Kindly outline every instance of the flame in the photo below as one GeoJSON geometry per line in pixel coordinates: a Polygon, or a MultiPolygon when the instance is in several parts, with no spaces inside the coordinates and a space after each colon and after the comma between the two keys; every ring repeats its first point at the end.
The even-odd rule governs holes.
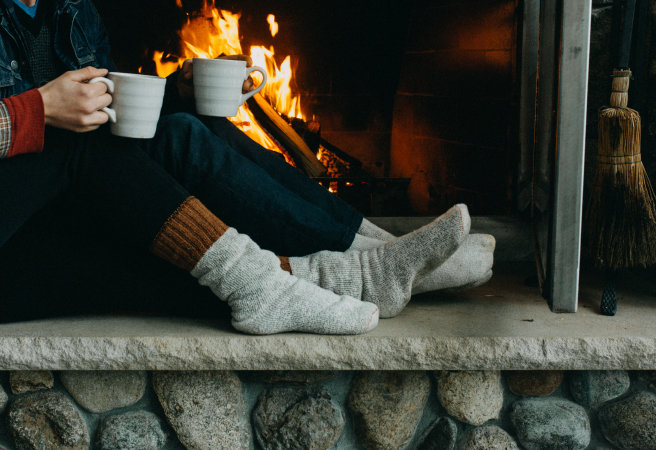
{"type": "Polygon", "coordinates": [[[274,58],[275,53],[273,47],[267,49],[261,46],[251,46],[251,56],[254,64],[266,69],[267,73],[268,81],[261,93],[271,104],[277,111],[291,118],[306,119],[301,111],[300,102],[300,97],[293,95],[290,84],[292,79],[291,59],[289,55],[284,59],[282,64],[278,66],[274,58]]]}
{"type": "Polygon", "coordinates": [[[269,24],[272,37],[275,37],[279,30],[279,26],[275,19],[275,15],[271,14],[270,13],[267,17],[267,21],[269,24]]]}
{"type": "MultiPolygon", "coordinates": [[[[243,55],[239,33],[239,21],[241,14],[217,9],[213,1],[205,0],[200,12],[188,15],[187,22],[179,32],[181,43],[180,55],[165,54],[155,50],[153,58],[158,76],[165,77],[177,70],[185,60],[196,57],[215,58],[221,55],[243,55]]],[[[291,59],[288,55],[281,65],[276,64],[274,47],[253,46],[250,50],[253,64],[265,68],[267,72],[268,82],[260,93],[278,112],[290,118],[304,118],[300,103],[300,96],[294,95],[291,89],[292,72],[291,59]]],[[[245,103],[240,109],[238,115],[229,119],[250,137],[268,149],[284,153],[266,131],[260,127],[245,103]]],[[[267,18],[272,36],[278,33],[278,25],[275,21],[275,17],[271,13],[267,18]]],[[[256,85],[260,83],[259,75],[256,71],[253,75],[256,85]]],[[[178,7],[182,7],[181,0],[176,0],[178,7]]],[[[290,163],[290,158],[286,157],[290,163]]]]}

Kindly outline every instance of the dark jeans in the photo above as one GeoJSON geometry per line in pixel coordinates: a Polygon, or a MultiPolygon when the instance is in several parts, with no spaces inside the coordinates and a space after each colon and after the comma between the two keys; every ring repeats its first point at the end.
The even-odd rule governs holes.
{"type": "Polygon", "coordinates": [[[225,308],[208,291],[198,287],[189,275],[151,256],[146,249],[163,222],[190,193],[197,196],[226,223],[251,236],[262,246],[284,255],[308,254],[321,249],[344,250],[349,246],[362,219],[361,215],[274,155],[260,147],[237,130],[227,120],[211,119],[204,124],[187,113],[162,117],[157,137],[147,142],[117,138],[101,131],[80,135],[49,129],[43,153],[19,156],[0,162],[0,320],[14,320],[80,312],[114,312],[120,310],[199,315],[213,314],[225,308]]]}
{"type": "Polygon", "coordinates": [[[107,133],[105,129],[90,133],[79,134],[47,128],[43,152],[18,156],[0,161],[0,246],[4,245],[30,218],[50,204],[57,204],[71,207],[73,211],[79,211],[99,228],[111,230],[111,234],[127,240],[143,248],[147,247],[165,220],[189,194],[175,179],[149,157],[133,140],[118,138],[107,133]]]}
{"type": "Polygon", "coordinates": [[[151,156],[186,188],[228,225],[250,236],[262,247],[284,256],[302,256],[322,250],[344,251],[349,247],[364,217],[340,199],[284,161],[281,157],[255,143],[226,119],[206,118],[204,123],[185,112],[162,117],[157,136],[147,150],[151,156]]]}

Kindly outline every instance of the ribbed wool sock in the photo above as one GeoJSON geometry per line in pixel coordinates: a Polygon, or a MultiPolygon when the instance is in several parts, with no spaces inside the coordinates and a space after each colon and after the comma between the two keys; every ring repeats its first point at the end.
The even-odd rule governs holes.
{"type": "Polygon", "coordinates": [[[221,299],[228,303],[232,311],[232,324],[238,330],[253,334],[269,334],[290,331],[298,331],[327,334],[360,334],[372,330],[378,323],[378,309],[376,305],[343,295],[337,295],[286,272],[280,268],[280,261],[273,253],[261,249],[248,237],[225,225],[208,210],[195,198],[189,197],[167,220],[154,240],[151,248],[153,253],[178,266],[191,272],[201,285],[207,286],[221,299]]]}
{"type": "MultiPolygon", "coordinates": [[[[435,291],[455,291],[469,289],[479,286],[490,280],[492,276],[493,256],[496,241],[492,235],[484,234],[469,234],[457,251],[442,264],[431,272],[416,279],[412,289],[412,295],[435,291]]],[[[385,245],[387,241],[377,239],[356,234],[355,238],[348,250],[367,250],[385,245]]],[[[291,271],[291,267],[287,270],[291,271]]]]}
{"type": "Polygon", "coordinates": [[[187,198],[165,222],[151,244],[151,251],[157,256],[187,271],[191,271],[206,252],[229,228],[200,202],[197,198],[192,196],[187,198]]]}
{"type": "Polygon", "coordinates": [[[394,235],[372,223],[368,219],[364,218],[362,223],[358,229],[357,234],[368,237],[388,242],[397,237],[394,235]]]}
{"type": "Polygon", "coordinates": [[[445,290],[456,290],[469,289],[484,284],[492,277],[493,255],[495,244],[495,240],[493,236],[486,234],[469,234],[456,252],[441,265],[431,272],[419,278],[412,288],[413,295],[434,291],[445,290]]]}
{"type": "Polygon", "coordinates": [[[191,272],[199,281],[201,285],[207,286],[220,298],[228,302],[232,311],[232,324],[238,330],[252,334],[270,334],[291,331],[299,331],[324,334],[360,334],[371,330],[377,325],[379,312],[376,305],[344,295],[340,296],[288,273],[280,268],[280,261],[273,253],[259,248],[249,237],[231,228],[212,245],[191,272]]]}
{"type": "Polygon", "coordinates": [[[428,225],[379,247],[366,250],[354,250],[343,253],[326,251],[319,252],[305,257],[290,257],[289,262],[293,274],[334,292],[372,302],[380,307],[380,318],[392,317],[400,313],[410,299],[415,278],[433,270],[455,252],[470,230],[470,220],[466,205],[456,205],[428,225]]]}
{"type": "MultiPolygon", "coordinates": [[[[356,234],[353,241],[351,245],[346,251],[355,250],[365,250],[374,248],[379,247],[386,244],[389,241],[385,241],[374,238],[368,237],[360,234],[356,234]]],[[[393,237],[390,241],[394,239],[393,237]]]]}

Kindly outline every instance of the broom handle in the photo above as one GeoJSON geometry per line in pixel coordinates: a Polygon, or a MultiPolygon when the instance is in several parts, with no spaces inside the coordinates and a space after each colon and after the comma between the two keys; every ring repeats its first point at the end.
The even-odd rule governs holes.
{"type": "Polygon", "coordinates": [[[621,34],[619,54],[617,69],[628,69],[630,55],[634,18],[635,14],[636,0],[626,0],[623,25],[621,34]]]}

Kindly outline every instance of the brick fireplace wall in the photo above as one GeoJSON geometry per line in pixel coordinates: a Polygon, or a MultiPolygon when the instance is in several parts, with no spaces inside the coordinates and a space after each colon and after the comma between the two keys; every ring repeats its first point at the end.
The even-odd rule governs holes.
{"type": "Polygon", "coordinates": [[[456,202],[466,202],[474,214],[499,214],[509,211],[512,199],[511,188],[517,141],[517,63],[516,59],[518,2],[510,0],[440,1],[428,7],[414,8],[411,14],[399,85],[395,98],[390,164],[392,176],[412,177],[409,190],[412,207],[421,214],[436,214],[456,202]]]}
{"type": "MultiPolygon", "coordinates": [[[[397,0],[353,2],[271,2],[264,8],[254,0],[218,2],[218,6],[241,12],[245,49],[252,43],[275,45],[278,56],[290,54],[297,62],[297,84],[308,112],[322,122],[322,136],[363,161],[365,171],[372,176],[410,177],[411,204],[417,214],[435,214],[456,201],[468,202],[474,214],[505,214],[513,211],[513,179],[516,165],[518,77],[517,38],[522,1],[518,0],[416,1],[405,3],[397,0]],[[281,30],[275,39],[270,37],[265,20],[269,12],[275,13],[281,30]]],[[[112,39],[113,52],[121,70],[134,71],[141,65],[148,71],[148,52],[157,49],[174,51],[177,44],[175,32],[185,20],[184,11],[198,10],[203,0],[183,0],[184,12],[177,8],[175,0],[147,0],[136,3],[125,0],[94,0],[105,20],[112,39]]],[[[611,47],[612,0],[594,0],[591,58],[586,179],[591,181],[596,151],[596,110],[608,102],[611,47]]],[[[649,0],[643,27],[646,44],[634,59],[642,64],[641,78],[633,81],[630,99],[643,118],[643,161],[652,179],[656,178],[656,79],[655,46],[651,45],[655,31],[656,0],[649,0]]]]}
{"type": "MultiPolygon", "coordinates": [[[[217,2],[217,7],[243,12],[240,25],[244,50],[252,44],[274,45],[278,56],[291,55],[296,64],[296,87],[301,94],[304,111],[322,123],[321,136],[362,161],[365,176],[411,178],[412,207],[417,214],[435,214],[456,201],[464,201],[473,205],[475,214],[505,213],[509,202],[509,192],[516,118],[516,0],[479,0],[405,3],[398,0],[351,2],[340,0],[328,3],[272,2],[265,7],[252,0],[237,3],[217,2]],[[274,13],[280,26],[280,34],[272,39],[265,21],[267,13],[274,13]]],[[[141,65],[147,73],[153,70],[148,53],[155,49],[175,51],[175,33],[184,20],[184,13],[176,8],[174,0],[138,4],[138,15],[147,17],[142,21],[120,15],[125,0],[95,0],[106,19],[116,57],[122,70],[134,71],[141,65]],[[149,11],[158,10],[155,18],[149,11]]],[[[186,12],[198,11],[201,1],[187,0],[181,2],[186,12]]]]}

